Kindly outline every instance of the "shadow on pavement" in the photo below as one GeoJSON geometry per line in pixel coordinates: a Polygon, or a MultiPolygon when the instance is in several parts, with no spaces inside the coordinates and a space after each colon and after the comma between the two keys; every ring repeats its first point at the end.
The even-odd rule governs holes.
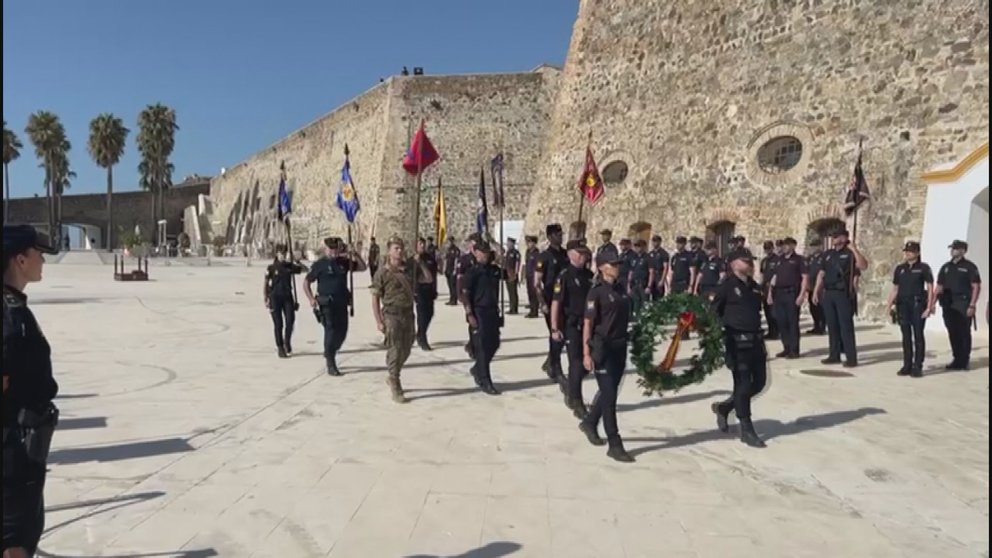
{"type": "MultiPolygon", "coordinates": [[[[419,395],[407,396],[411,402],[416,400],[464,395],[474,393],[482,393],[480,389],[473,384],[469,387],[459,388],[425,388],[404,390],[406,394],[428,392],[423,395],[419,395]]],[[[557,385],[552,383],[546,378],[539,378],[513,382],[502,382],[494,381],[494,385],[502,392],[510,392],[526,390],[544,386],[551,387],[557,385]]],[[[472,382],[471,377],[466,374],[466,382],[472,382]]]]}
{"type": "MultiPolygon", "coordinates": [[[[58,524],[46,528],[42,538],[61,528],[87,518],[119,509],[133,504],[142,502],[163,496],[166,492],[158,491],[150,491],[141,493],[119,496],[108,498],[82,501],[73,503],[53,506],[46,506],[46,512],[66,511],[81,508],[97,507],[98,508],[58,524]],[[114,504],[106,507],[100,507],[108,504],[114,504]]],[[[39,550],[39,555],[44,556],[56,556],[54,555],[46,554],[39,550]]]]}
{"type": "Polygon", "coordinates": [[[106,462],[192,451],[194,449],[184,438],[170,438],[168,439],[139,442],[97,447],[64,449],[52,451],[49,457],[49,463],[65,465],[93,461],[106,462]]]}
{"type": "Polygon", "coordinates": [[[170,558],[209,558],[221,555],[211,547],[210,549],[194,550],[183,550],[160,552],[134,554],[134,553],[114,555],[106,554],[87,556],[76,554],[68,555],[64,555],[49,553],[41,549],[37,550],[37,556],[51,558],[95,558],[98,556],[104,558],[153,558],[157,557],[170,558]]]}
{"type": "MultiPolygon", "coordinates": [[[[868,416],[887,413],[884,409],[868,407],[853,410],[832,412],[818,415],[800,417],[791,422],[785,423],[772,419],[763,419],[754,421],[755,430],[767,441],[783,436],[799,434],[804,432],[828,428],[852,422],[868,416]]],[[[628,451],[635,456],[659,450],[683,447],[719,440],[732,439],[733,434],[726,434],[715,429],[700,431],[681,436],[665,437],[639,437],[625,438],[624,442],[655,442],[651,445],[635,448],[628,451]]]]}
{"type": "Polygon", "coordinates": [[[494,542],[478,548],[470,550],[462,554],[445,556],[421,554],[407,556],[404,558],[500,558],[514,553],[521,549],[522,545],[511,542],[494,542]]]}
{"type": "Polygon", "coordinates": [[[82,417],[80,418],[60,418],[56,429],[60,431],[95,428],[103,428],[107,426],[107,417],[82,417]]]}
{"type": "Polygon", "coordinates": [[[641,402],[629,404],[617,403],[617,412],[624,412],[642,409],[654,408],[659,406],[689,403],[701,400],[730,395],[731,392],[727,390],[713,390],[707,392],[660,397],[654,396],[641,402]]]}
{"type": "Polygon", "coordinates": [[[941,365],[939,365],[934,368],[924,371],[924,377],[940,375],[952,373],[955,374],[967,374],[976,370],[977,369],[987,369],[989,366],[989,358],[987,356],[972,360],[969,365],[969,370],[952,370],[946,369],[941,365]]]}

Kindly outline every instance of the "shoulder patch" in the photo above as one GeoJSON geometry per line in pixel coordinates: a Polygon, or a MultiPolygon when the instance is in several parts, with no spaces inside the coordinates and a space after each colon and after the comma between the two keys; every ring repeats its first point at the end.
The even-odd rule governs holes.
{"type": "Polygon", "coordinates": [[[20,307],[23,305],[21,300],[13,294],[8,292],[3,292],[3,300],[4,304],[8,307],[20,307]]]}
{"type": "Polygon", "coordinates": [[[594,300],[591,300],[587,301],[587,309],[591,310],[595,308],[595,304],[596,304],[594,300]]]}

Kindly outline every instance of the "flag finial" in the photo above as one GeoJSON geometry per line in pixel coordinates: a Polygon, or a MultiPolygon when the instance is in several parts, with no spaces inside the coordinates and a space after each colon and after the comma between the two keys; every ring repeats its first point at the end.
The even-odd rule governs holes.
{"type": "Polygon", "coordinates": [[[346,158],[349,157],[350,153],[349,148],[347,143],[345,143],[344,148],[344,153],[346,158]]]}

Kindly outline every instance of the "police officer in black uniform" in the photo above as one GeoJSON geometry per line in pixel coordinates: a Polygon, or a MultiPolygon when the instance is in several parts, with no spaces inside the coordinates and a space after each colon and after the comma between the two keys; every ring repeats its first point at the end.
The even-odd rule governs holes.
{"type": "Polygon", "coordinates": [[[553,382],[562,382],[561,354],[563,347],[563,343],[551,337],[551,330],[550,307],[553,295],[553,289],[557,275],[568,266],[568,258],[565,250],[562,246],[562,226],[556,223],[546,226],[546,235],[548,239],[549,245],[541,254],[536,263],[534,283],[541,297],[541,307],[545,320],[549,337],[549,348],[548,357],[542,368],[553,382]]]}
{"type": "Polygon", "coordinates": [[[416,321],[416,340],[421,350],[428,351],[432,350],[428,342],[428,329],[435,312],[435,301],[437,297],[437,282],[438,266],[435,252],[427,240],[421,237],[418,240],[414,257],[416,286],[415,291],[416,321]]]}
{"type": "Polygon", "coordinates": [[[291,261],[287,246],[283,244],[277,244],[275,248],[276,253],[273,263],[267,267],[264,283],[264,301],[266,308],[270,311],[274,326],[277,353],[280,358],[287,358],[292,352],[291,339],[295,322],[295,316],[299,306],[296,298],[295,281],[295,276],[304,272],[306,268],[299,263],[291,261]]]}
{"type": "Polygon", "coordinates": [[[582,380],[585,374],[583,364],[582,321],[585,310],[587,296],[592,284],[593,274],[588,268],[589,250],[580,240],[570,240],[566,246],[570,265],[559,274],[554,285],[551,311],[552,335],[559,342],[564,341],[568,359],[568,377],[565,392],[565,405],[573,411],[577,418],[583,419],[587,413],[582,395],[582,380]]]}
{"type": "Polygon", "coordinates": [[[500,268],[492,262],[493,255],[490,244],[480,239],[473,243],[473,256],[474,262],[462,278],[462,300],[466,314],[466,319],[469,325],[475,363],[471,370],[473,378],[482,391],[490,395],[499,395],[498,391],[492,382],[490,364],[500,344],[501,317],[499,311],[500,268]]]}
{"type": "Polygon", "coordinates": [[[601,254],[607,254],[611,257],[619,257],[619,251],[616,245],[611,241],[612,237],[612,231],[609,229],[604,229],[600,231],[601,245],[597,248],[596,253],[597,258],[601,254]]]}
{"type": "Polygon", "coordinates": [[[651,261],[646,251],[646,242],[642,239],[637,239],[634,243],[634,249],[629,260],[629,268],[627,282],[628,293],[632,301],[631,316],[632,320],[639,314],[644,303],[650,300],[650,286],[653,282],[653,270],[651,266],[651,261]]]}
{"type": "Polygon", "coordinates": [[[449,298],[446,305],[458,305],[458,292],[456,286],[456,275],[457,263],[461,255],[461,251],[453,238],[449,238],[448,245],[445,251],[444,260],[444,272],[449,292],[449,298]]]}
{"type": "Polygon", "coordinates": [[[519,251],[516,247],[516,239],[512,238],[506,238],[507,246],[503,259],[503,271],[509,302],[508,314],[513,315],[518,314],[519,308],[519,295],[518,290],[521,259],[521,255],[519,251]]]}
{"type": "Polygon", "coordinates": [[[777,339],[779,334],[772,306],[766,301],[770,292],[770,280],[773,275],[778,256],[775,250],[775,242],[766,239],[763,244],[764,256],[759,263],[759,270],[761,275],[762,301],[765,318],[768,328],[765,339],[777,339]]]}
{"type": "Polygon", "coordinates": [[[45,254],[56,254],[57,250],[32,227],[25,225],[3,225],[3,309],[2,402],[3,430],[2,549],[4,558],[33,556],[44,529],[44,508],[43,497],[48,453],[59,413],[52,402],[59,388],[53,377],[50,347],[27,303],[26,284],[41,281],[45,254]]]}
{"type": "Polygon", "coordinates": [[[711,408],[716,415],[718,428],[723,432],[728,432],[728,417],[731,411],[735,412],[740,423],[740,440],[751,447],[763,448],[765,444],[756,433],[751,418],[751,401],[765,386],[767,375],[767,356],[761,329],[762,289],[753,279],[753,258],[747,253],[739,249],[728,256],[731,272],[718,288],[712,304],[723,325],[727,364],[733,374],[733,395],[725,401],[713,404],[711,408]]]}
{"type": "Polygon", "coordinates": [[[842,349],[846,356],[845,367],[856,367],[858,362],[853,318],[855,311],[855,279],[859,271],[867,268],[868,262],[856,247],[850,241],[847,230],[838,230],[832,236],[832,248],[823,254],[823,268],[818,272],[814,301],[822,304],[828,328],[829,344],[828,358],[820,362],[824,364],[839,364],[842,349]]]}
{"type": "Polygon", "coordinates": [[[694,283],[696,274],[698,269],[693,254],[686,250],[686,239],[683,235],[676,237],[676,250],[671,256],[669,271],[666,283],[666,293],[674,294],[686,292],[691,292],[691,287],[694,283]]]}
{"type": "Polygon", "coordinates": [[[324,331],[323,342],[327,373],[332,376],[341,376],[336,361],[336,355],[346,339],[349,321],[348,308],[351,303],[351,293],[348,284],[349,271],[362,271],[366,269],[366,265],[359,255],[353,252],[342,253],[343,243],[339,237],[329,237],[324,240],[326,256],[316,261],[305,276],[304,287],[305,295],[317,314],[324,331]],[[313,294],[312,285],[317,281],[317,295],[313,294]]]}
{"type": "Polygon", "coordinates": [[[370,243],[368,251],[367,260],[368,269],[370,274],[370,280],[374,278],[375,274],[378,269],[381,262],[380,248],[376,241],[376,239],[373,235],[370,239],[370,243]]]}
{"type": "Polygon", "coordinates": [[[904,262],[896,266],[893,275],[893,285],[888,298],[888,307],[890,315],[894,313],[901,329],[903,353],[903,365],[897,374],[903,376],[921,377],[926,348],[924,328],[926,320],[932,312],[935,304],[934,276],[929,265],[920,261],[920,244],[909,240],[903,248],[904,262]]]}
{"type": "Polygon", "coordinates": [[[619,243],[620,273],[618,279],[619,286],[629,293],[628,283],[630,271],[634,260],[637,256],[632,247],[631,239],[626,238],[622,238],[619,243]]]}
{"type": "Polygon", "coordinates": [[[938,273],[936,285],[936,293],[941,305],[944,323],[948,333],[952,350],[953,361],[944,368],[951,370],[968,370],[972,343],[971,324],[975,317],[975,311],[981,288],[981,280],[979,271],[976,265],[964,257],[968,249],[968,243],[956,239],[949,247],[951,251],[951,259],[941,267],[938,273]]]}
{"type": "Polygon", "coordinates": [[[528,298],[528,303],[529,311],[525,318],[536,318],[540,307],[538,290],[535,288],[534,275],[536,271],[537,261],[540,255],[540,251],[537,246],[538,238],[528,234],[525,238],[526,248],[524,256],[525,260],[524,262],[525,280],[528,298]]]}
{"type": "MultiPolygon", "coordinates": [[[[482,237],[477,233],[471,233],[466,240],[466,250],[458,260],[456,266],[456,277],[455,279],[457,292],[461,293],[463,289],[463,279],[476,263],[475,254],[475,245],[482,241],[482,237]]],[[[465,346],[465,350],[470,359],[475,359],[475,344],[472,339],[472,328],[468,327],[469,339],[465,346]]]]}
{"type": "Polygon", "coordinates": [[[689,238],[689,250],[694,260],[697,270],[701,269],[702,266],[706,259],[706,254],[703,248],[703,240],[699,237],[693,236],[689,238]]]}
{"type": "Polygon", "coordinates": [[[602,420],[608,443],[607,456],[621,462],[633,462],[633,458],[624,448],[618,429],[616,408],[618,393],[627,361],[628,327],[630,316],[630,300],[626,293],[617,283],[620,262],[617,257],[607,254],[599,254],[596,262],[602,281],[590,290],[587,298],[583,326],[583,365],[587,371],[594,372],[599,390],[586,417],[580,421],[579,428],[593,445],[602,446],[604,442],[597,432],[598,422],[602,420]]]}
{"type": "Polygon", "coordinates": [[[651,240],[652,242],[652,248],[649,254],[649,260],[653,276],[651,283],[651,295],[653,301],[662,298],[665,293],[665,282],[670,260],[669,253],[662,246],[662,238],[658,235],[654,235],[651,240]]]}
{"type": "Polygon", "coordinates": [[[810,315],[813,323],[813,327],[805,332],[808,335],[823,335],[826,331],[826,325],[822,305],[813,301],[813,291],[819,271],[822,269],[823,255],[822,247],[823,243],[822,239],[817,238],[810,241],[806,254],[807,276],[808,276],[807,289],[807,299],[809,306],[810,315]]]}
{"type": "Polygon", "coordinates": [[[806,264],[804,258],[795,252],[797,242],[794,238],[788,237],[783,240],[783,251],[778,257],[770,283],[771,290],[767,296],[766,303],[772,306],[779,332],[783,345],[783,350],[775,356],[792,359],[798,358],[800,353],[799,313],[806,294],[808,279],[806,264]]]}
{"type": "Polygon", "coordinates": [[[707,299],[712,300],[719,285],[725,277],[725,273],[726,265],[718,255],[718,249],[717,245],[714,241],[710,241],[705,244],[706,257],[701,265],[697,275],[693,292],[697,295],[707,299]]]}

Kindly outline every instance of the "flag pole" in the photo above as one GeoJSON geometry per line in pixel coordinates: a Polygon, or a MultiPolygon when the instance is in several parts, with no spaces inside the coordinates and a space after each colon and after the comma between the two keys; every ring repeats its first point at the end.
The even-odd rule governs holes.
{"type": "MultiPolygon", "coordinates": [[[[584,188],[580,187],[580,200],[578,213],[577,226],[582,227],[584,236],[584,229],[586,228],[583,222],[583,211],[585,203],[585,192],[584,188]]],[[[587,148],[586,157],[588,158],[590,152],[591,152],[592,135],[592,130],[590,130],[587,137],[587,148]]],[[[583,168],[585,168],[586,162],[583,163],[583,168]]]]}
{"type": "MultiPolygon", "coordinates": [[[[412,245],[414,248],[419,240],[419,223],[420,205],[422,182],[422,170],[423,138],[417,145],[417,151],[416,155],[417,159],[416,189],[415,198],[415,215],[412,245]]],[[[424,119],[421,120],[420,130],[424,130],[424,119]]]]}
{"type": "Polygon", "coordinates": [[[504,236],[504,221],[505,189],[503,183],[503,177],[505,161],[502,150],[502,144],[497,155],[500,157],[500,167],[498,177],[494,171],[493,180],[499,194],[498,205],[498,211],[500,228],[499,241],[501,253],[503,254],[502,265],[503,270],[500,274],[499,305],[499,314],[502,318],[504,314],[504,299],[506,268],[506,252],[504,236]]]}
{"type": "MultiPolygon", "coordinates": [[[[349,262],[349,290],[352,294],[349,298],[349,313],[350,317],[354,317],[354,267],[353,262],[349,262]]],[[[348,176],[351,181],[349,185],[353,191],[353,196],[357,196],[351,176],[349,159],[350,151],[346,142],[344,148],[345,162],[345,166],[348,170],[348,176]]],[[[354,251],[353,238],[353,222],[348,218],[348,249],[354,251]]]]}
{"type": "MultiPolygon", "coordinates": [[[[291,231],[291,227],[289,215],[283,215],[283,222],[286,230],[287,246],[289,257],[290,262],[294,262],[295,260],[293,252],[293,247],[291,231]]],[[[294,307],[298,307],[298,301],[295,277],[291,277],[292,292],[294,303],[294,307]]],[[[280,180],[284,185],[286,181],[286,171],[285,162],[283,159],[280,163],[280,180]]],[[[279,199],[277,203],[281,206],[283,200],[279,199]]]]}

